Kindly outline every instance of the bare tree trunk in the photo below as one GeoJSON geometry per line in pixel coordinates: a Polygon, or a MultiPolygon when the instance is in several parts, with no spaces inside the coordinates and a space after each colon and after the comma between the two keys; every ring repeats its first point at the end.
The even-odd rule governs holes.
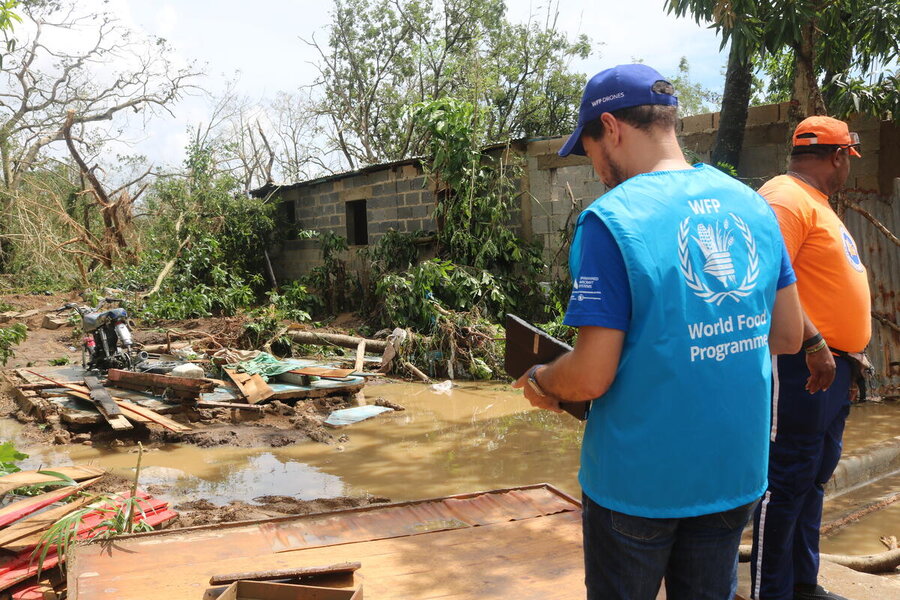
{"type": "Polygon", "coordinates": [[[722,107],[720,113],[719,126],[711,157],[711,164],[726,163],[734,168],[738,168],[748,112],[752,81],[752,64],[748,57],[740,58],[737,46],[733,43],[730,51],[725,83],[722,107]]]}

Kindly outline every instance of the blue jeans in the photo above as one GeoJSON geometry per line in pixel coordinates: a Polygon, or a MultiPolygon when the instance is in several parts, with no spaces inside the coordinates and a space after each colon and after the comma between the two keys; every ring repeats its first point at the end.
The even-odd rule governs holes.
{"type": "Polygon", "coordinates": [[[756,502],[723,512],[688,518],[656,519],[632,516],[606,509],[583,494],[583,526],[586,588],[588,600],[654,600],[664,576],[668,600],[731,600],[736,590],[738,549],[742,530],[749,520],[756,502]]]}

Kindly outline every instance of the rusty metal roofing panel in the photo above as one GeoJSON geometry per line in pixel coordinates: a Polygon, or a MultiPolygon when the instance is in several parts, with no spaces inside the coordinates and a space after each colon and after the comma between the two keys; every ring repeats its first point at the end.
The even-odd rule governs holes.
{"type": "MultiPolygon", "coordinates": [[[[856,241],[861,259],[868,269],[873,311],[896,323],[900,314],[900,248],[871,222],[858,212],[848,208],[843,215],[844,222],[856,241]]],[[[872,336],[867,352],[876,370],[876,378],[882,393],[897,395],[900,391],[900,369],[897,365],[900,361],[900,333],[875,317],[872,322],[872,336]]],[[[853,202],[896,235],[900,236],[900,183],[896,183],[893,196],[888,197],[872,192],[852,191],[846,192],[846,199],[853,202]]]]}
{"type": "MultiPolygon", "coordinates": [[[[106,581],[120,580],[142,571],[165,572],[184,570],[186,560],[197,563],[199,569],[215,565],[250,562],[254,564],[281,564],[297,550],[421,535],[516,521],[533,522],[535,518],[566,513],[577,514],[581,507],[577,501],[545,483],[510,489],[464,494],[441,498],[383,505],[374,505],[339,511],[250,522],[232,523],[120,536],[111,543],[98,542],[78,545],[68,560],[69,582],[98,577],[106,581]]],[[[69,597],[77,600],[77,592],[69,597]]]]}
{"type": "Polygon", "coordinates": [[[538,517],[579,509],[571,500],[546,488],[508,490],[468,496],[459,496],[420,502],[399,504],[364,513],[326,515],[301,521],[264,524],[260,526],[261,532],[269,537],[273,551],[280,552],[322,546],[411,535],[443,530],[463,528],[538,517]]]}

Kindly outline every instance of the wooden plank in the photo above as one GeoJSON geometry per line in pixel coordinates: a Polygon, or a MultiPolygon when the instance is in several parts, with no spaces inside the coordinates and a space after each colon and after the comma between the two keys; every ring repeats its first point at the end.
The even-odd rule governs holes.
{"type": "Polygon", "coordinates": [[[273,396],[274,392],[270,386],[265,382],[259,374],[240,373],[234,370],[228,369],[223,369],[228,376],[234,383],[246,398],[249,404],[256,404],[273,396]]]}
{"type": "MultiPolygon", "coordinates": [[[[91,402],[91,399],[88,393],[76,390],[77,389],[68,389],[67,393],[74,397],[91,402]]],[[[149,420],[138,415],[133,414],[129,411],[123,411],[122,417],[143,423],[149,422],[149,420]]],[[[68,415],[64,413],[63,418],[68,421],[73,422],[84,422],[88,419],[80,418],[78,414],[68,415]]],[[[89,421],[94,423],[101,422],[99,418],[89,421]]],[[[104,419],[106,418],[101,415],[98,415],[104,419]]],[[[77,386],[71,386],[74,388],[77,386]]]]}
{"type": "Polygon", "coordinates": [[[90,394],[90,390],[85,394],[85,387],[75,384],[57,382],[47,376],[41,375],[30,370],[29,373],[55,383],[58,386],[79,394],[84,394],[84,398],[92,403],[114,430],[123,430],[134,429],[131,424],[121,413],[114,415],[104,414],[104,410],[101,406],[100,402],[94,399],[90,394]]]}
{"type": "Polygon", "coordinates": [[[169,418],[159,414],[148,408],[123,400],[116,399],[115,401],[119,407],[128,412],[130,418],[136,417],[143,418],[145,422],[149,421],[160,425],[169,430],[179,432],[190,431],[192,428],[177,422],[169,418]]]}
{"type": "Polygon", "coordinates": [[[281,579],[293,579],[318,575],[342,573],[352,573],[358,570],[362,565],[358,562],[345,562],[329,565],[274,570],[233,573],[221,575],[213,575],[209,581],[210,585],[226,585],[240,580],[269,581],[281,579]]]}
{"type": "Polygon", "coordinates": [[[343,369],[331,367],[326,367],[314,366],[312,367],[303,367],[289,371],[289,373],[301,375],[322,377],[341,378],[345,378],[356,372],[352,369],[343,369]]]}
{"type": "Polygon", "coordinates": [[[204,391],[209,391],[214,387],[214,383],[205,379],[192,379],[152,373],[141,373],[114,369],[110,369],[107,374],[108,381],[113,384],[130,384],[152,388],[169,389],[193,392],[198,394],[204,391]]]}
{"type": "Polygon", "coordinates": [[[56,502],[60,501],[77,492],[91,485],[100,479],[100,477],[95,477],[84,482],[76,486],[69,486],[17,501],[0,508],[0,527],[3,527],[56,502]]]}
{"type": "Polygon", "coordinates": [[[114,430],[124,430],[133,429],[133,425],[124,416],[121,410],[97,378],[93,376],[84,376],[85,383],[90,390],[89,395],[90,399],[104,418],[114,430]]]}
{"type": "Polygon", "coordinates": [[[100,382],[98,378],[94,376],[86,375],[84,378],[84,383],[90,390],[89,394],[93,402],[97,405],[98,409],[104,416],[109,417],[121,415],[121,411],[110,396],[108,392],[100,382]]]}
{"type": "MultiPolygon", "coordinates": [[[[106,509],[123,506],[124,499],[120,497],[113,497],[112,501],[104,503],[104,512],[92,508],[86,512],[78,525],[79,539],[89,539],[97,537],[108,531],[108,527],[100,524],[110,516],[106,509]]],[[[143,492],[139,492],[138,496],[143,515],[140,510],[136,510],[131,519],[136,522],[144,520],[152,524],[159,516],[170,520],[172,511],[168,511],[168,502],[149,496],[143,492]]],[[[29,551],[39,545],[41,538],[44,534],[44,530],[40,530],[7,543],[3,547],[7,550],[18,552],[29,551]]],[[[95,496],[86,497],[88,504],[98,503],[99,499],[95,496]]],[[[34,518],[40,518],[45,513],[41,513],[34,518]]]]}
{"type": "Polygon", "coordinates": [[[0,495],[21,487],[56,481],[58,481],[58,477],[44,473],[50,471],[62,474],[76,481],[81,481],[97,477],[105,474],[105,470],[96,466],[74,466],[56,467],[40,470],[44,472],[35,470],[21,471],[0,477],[0,495]]]}
{"type": "Polygon", "coordinates": [[[203,400],[199,400],[196,405],[199,408],[219,408],[228,409],[251,410],[261,411],[264,407],[256,405],[225,402],[203,400]]]}
{"type": "Polygon", "coordinates": [[[50,509],[30,518],[19,521],[0,531],[0,547],[8,548],[16,545],[20,540],[39,535],[63,517],[96,501],[95,497],[90,496],[77,499],[70,503],[50,509]]]}
{"type": "MultiPolygon", "coordinates": [[[[363,371],[364,367],[365,350],[366,346],[366,340],[364,339],[359,342],[356,350],[356,354],[354,370],[358,372],[363,371]]],[[[342,376],[345,377],[350,374],[348,374],[342,376]]]]}

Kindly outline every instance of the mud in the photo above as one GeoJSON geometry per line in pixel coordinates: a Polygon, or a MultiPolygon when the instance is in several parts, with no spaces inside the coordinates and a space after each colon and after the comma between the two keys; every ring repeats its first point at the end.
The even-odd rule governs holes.
{"type": "Polygon", "coordinates": [[[179,517],[173,521],[170,527],[178,528],[240,521],[255,520],[342,510],[373,504],[389,502],[389,499],[380,497],[344,497],[310,500],[299,500],[290,496],[263,496],[254,499],[253,503],[233,501],[222,507],[204,499],[179,503],[173,508],[179,513],[179,517]]]}

